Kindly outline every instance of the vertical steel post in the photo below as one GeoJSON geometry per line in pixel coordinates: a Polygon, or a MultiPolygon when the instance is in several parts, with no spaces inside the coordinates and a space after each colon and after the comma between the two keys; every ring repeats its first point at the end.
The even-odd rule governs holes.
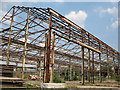
{"type": "Polygon", "coordinates": [[[84,85],[84,47],[82,45],[82,85],[84,85]]]}
{"type": "Polygon", "coordinates": [[[88,49],[88,79],[90,84],[90,71],[91,73],[90,68],[90,49],[88,49]]]}
{"type": "Polygon", "coordinates": [[[114,76],[116,74],[115,71],[115,65],[114,56],[114,52],[112,58],[113,56],[113,68],[114,66],[113,72],[114,76]]]}
{"type": "Polygon", "coordinates": [[[17,73],[18,69],[18,62],[16,62],[16,76],[18,75],[18,71],[17,73]]]}
{"type": "Polygon", "coordinates": [[[67,75],[67,69],[64,70],[65,74],[65,78],[67,75]]]}
{"type": "Polygon", "coordinates": [[[40,51],[40,57],[38,65],[39,71],[39,77],[41,77],[42,76],[41,72],[42,70],[41,69],[42,65],[41,67],[42,63],[41,57],[42,51],[40,51]]]}
{"type": "Polygon", "coordinates": [[[94,73],[95,75],[94,66],[94,51],[92,51],[92,65],[93,71],[92,69],[93,72],[92,73],[93,83],[94,85],[94,73]]]}
{"type": "Polygon", "coordinates": [[[18,62],[16,62],[16,72],[17,70],[18,62]]]}
{"type": "Polygon", "coordinates": [[[58,77],[60,77],[60,65],[58,63],[58,77]]]}
{"type": "MultiPolygon", "coordinates": [[[[88,78],[89,84],[91,80],[90,79],[91,74],[90,65],[90,49],[88,49],[88,78]]],[[[90,38],[88,33],[88,45],[90,45],[90,38]]]]}
{"type": "MultiPolygon", "coordinates": [[[[101,70],[101,54],[99,52],[99,82],[102,83],[101,70]]],[[[100,49],[101,45],[100,47],[100,41],[99,44],[99,51],[100,49]]]]}
{"type": "Polygon", "coordinates": [[[118,52],[118,75],[120,75],[120,69],[119,71],[120,67],[120,57],[118,52]]]}
{"type": "Polygon", "coordinates": [[[48,53],[47,57],[47,61],[46,74],[46,83],[49,83],[50,79],[50,75],[49,71],[50,73],[49,67],[50,69],[50,51],[51,47],[50,49],[51,45],[51,36],[52,22],[52,13],[50,13],[49,24],[49,28],[48,41],[48,46],[47,55],[48,53]]]}
{"type": "Polygon", "coordinates": [[[75,68],[73,68],[73,76],[75,76],[75,68]]]}
{"type": "Polygon", "coordinates": [[[101,70],[101,54],[99,52],[99,79],[100,83],[102,83],[101,70]]]}
{"type": "Polygon", "coordinates": [[[28,27],[29,20],[30,8],[28,8],[27,23],[26,26],[25,34],[25,38],[24,51],[23,59],[22,68],[22,79],[24,79],[25,64],[26,54],[27,42],[28,37],[28,33],[29,25],[28,27]]]}
{"type": "Polygon", "coordinates": [[[46,67],[47,55],[48,43],[48,36],[49,35],[45,34],[45,46],[44,59],[44,66],[43,77],[43,81],[45,84],[46,78],[46,67]]]}
{"type": "Polygon", "coordinates": [[[11,21],[10,30],[9,39],[7,51],[7,57],[6,64],[8,67],[9,63],[10,53],[10,49],[11,37],[12,29],[14,18],[15,7],[13,7],[12,20],[11,21]]]}
{"type": "Polygon", "coordinates": [[[107,70],[108,80],[111,78],[109,78],[110,74],[109,67],[109,63],[108,52],[108,48],[107,50],[107,60],[108,66],[107,70]]]}
{"type": "Polygon", "coordinates": [[[81,32],[82,39],[82,43],[84,43],[84,32],[81,32]]]}
{"type": "Polygon", "coordinates": [[[55,48],[55,32],[53,32],[52,39],[52,53],[51,66],[51,72],[50,79],[50,83],[53,83],[54,77],[54,60],[55,48]]]}
{"type": "Polygon", "coordinates": [[[69,60],[69,80],[72,80],[72,72],[71,61],[71,57],[69,60]]]}
{"type": "Polygon", "coordinates": [[[70,65],[70,80],[72,80],[72,65],[70,65]]]}
{"type": "Polygon", "coordinates": [[[41,59],[40,64],[40,75],[39,73],[40,77],[42,77],[42,73],[43,61],[41,59]]]}

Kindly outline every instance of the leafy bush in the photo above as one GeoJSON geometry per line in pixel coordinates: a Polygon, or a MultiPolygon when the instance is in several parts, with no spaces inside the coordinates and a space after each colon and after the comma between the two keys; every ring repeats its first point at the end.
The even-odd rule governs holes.
{"type": "Polygon", "coordinates": [[[102,79],[102,81],[106,81],[107,79],[107,78],[103,76],[102,79]]]}
{"type": "Polygon", "coordinates": [[[77,75],[73,76],[73,80],[75,81],[78,80],[77,76],[75,76],[77,75]]]}
{"type": "Polygon", "coordinates": [[[64,81],[59,77],[57,76],[59,75],[54,75],[54,83],[64,83],[64,81]]]}
{"type": "Polygon", "coordinates": [[[112,79],[117,80],[115,81],[120,82],[120,76],[119,75],[116,75],[112,76],[112,79]]]}
{"type": "Polygon", "coordinates": [[[33,88],[34,87],[33,84],[27,84],[26,87],[29,88],[33,88]]]}

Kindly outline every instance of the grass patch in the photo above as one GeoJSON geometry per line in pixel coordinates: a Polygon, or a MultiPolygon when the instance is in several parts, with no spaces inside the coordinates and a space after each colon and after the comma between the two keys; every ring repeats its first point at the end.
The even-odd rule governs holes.
{"type": "Polygon", "coordinates": [[[25,87],[30,88],[40,88],[40,85],[31,83],[29,83],[25,85],[27,86],[25,87]]]}
{"type": "Polygon", "coordinates": [[[75,85],[70,85],[68,86],[64,87],[66,88],[77,88],[77,86],[75,85]]]}

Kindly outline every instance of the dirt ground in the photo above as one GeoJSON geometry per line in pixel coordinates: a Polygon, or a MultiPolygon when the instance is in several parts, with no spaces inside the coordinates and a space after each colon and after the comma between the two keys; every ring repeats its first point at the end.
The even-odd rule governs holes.
{"type": "MultiPolygon", "coordinates": [[[[68,86],[70,86],[74,88],[74,87],[81,88],[109,88],[120,89],[119,87],[120,85],[118,84],[119,83],[114,80],[108,80],[110,81],[106,81],[102,83],[96,82],[94,83],[96,84],[90,84],[87,82],[86,81],[85,85],[81,85],[81,81],[65,81],[66,85],[65,87],[68,86]]],[[[26,85],[27,84],[31,83],[40,85],[40,82],[38,81],[26,81],[26,85]]]]}

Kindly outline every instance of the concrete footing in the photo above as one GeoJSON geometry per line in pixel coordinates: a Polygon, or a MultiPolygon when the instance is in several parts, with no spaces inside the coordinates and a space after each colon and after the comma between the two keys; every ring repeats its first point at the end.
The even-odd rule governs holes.
{"type": "Polygon", "coordinates": [[[42,83],[40,84],[41,88],[65,88],[66,84],[64,83],[42,83]]]}

